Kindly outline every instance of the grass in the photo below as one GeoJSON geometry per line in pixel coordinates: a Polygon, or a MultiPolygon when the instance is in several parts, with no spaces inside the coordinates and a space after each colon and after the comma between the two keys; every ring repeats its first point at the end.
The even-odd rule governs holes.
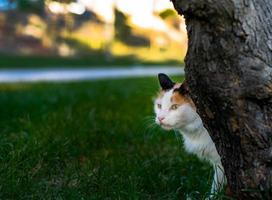
{"type": "Polygon", "coordinates": [[[114,66],[145,65],[149,66],[150,65],[181,65],[182,63],[175,60],[167,60],[163,62],[155,61],[144,61],[140,60],[133,56],[119,56],[106,58],[108,57],[102,53],[98,52],[99,53],[94,53],[87,56],[75,57],[69,57],[47,56],[35,56],[31,55],[27,56],[19,55],[8,55],[0,54],[0,68],[23,68],[27,67],[31,68],[52,67],[76,67],[109,66],[114,66]]]}
{"type": "Polygon", "coordinates": [[[184,199],[188,197],[195,199],[202,199],[209,190],[211,182],[212,172],[211,167],[183,151],[181,139],[172,132],[165,132],[157,128],[150,128],[152,112],[152,97],[157,89],[157,81],[152,78],[142,78],[140,79],[130,79],[90,82],[54,84],[12,84],[0,85],[0,100],[1,104],[0,121],[0,199],[154,199],[158,200],[167,199],[184,199]]]}

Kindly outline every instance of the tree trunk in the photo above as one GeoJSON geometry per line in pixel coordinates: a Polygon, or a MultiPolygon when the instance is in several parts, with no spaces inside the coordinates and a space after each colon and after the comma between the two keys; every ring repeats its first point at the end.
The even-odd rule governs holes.
{"type": "Polygon", "coordinates": [[[172,0],[176,10],[185,16],[189,39],[189,47],[185,62],[186,66],[185,70],[192,97],[205,124],[221,156],[232,196],[238,199],[272,199],[272,72],[272,0],[172,0]]]}

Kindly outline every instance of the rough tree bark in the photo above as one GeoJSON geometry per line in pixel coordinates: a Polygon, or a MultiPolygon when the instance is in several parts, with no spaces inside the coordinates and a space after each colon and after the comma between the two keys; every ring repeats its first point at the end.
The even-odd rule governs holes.
{"type": "Polygon", "coordinates": [[[238,199],[272,199],[272,78],[272,0],[172,0],[176,10],[181,14],[185,16],[189,39],[189,47],[185,62],[186,66],[185,70],[192,97],[205,124],[211,135],[222,158],[231,194],[238,199]]]}

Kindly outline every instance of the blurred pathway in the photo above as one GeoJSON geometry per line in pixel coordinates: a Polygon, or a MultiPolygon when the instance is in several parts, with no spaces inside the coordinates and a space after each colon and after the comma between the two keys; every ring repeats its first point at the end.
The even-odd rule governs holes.
{"type": "Polygon", "coordinates": [[[169,75],[183,75],[185,70],[181,67],[172,67],[168,66],[156,67],[149,67],[140,66],[138,67],[126,67],[120,68],[122,67],[111,68],[107,67],[93,68],[72,68],[50,69],[4,69],[0,69],[0,83],[23,82],[55,81],[53,82],[62,81],[72,81],[89,80],[108,79],[117,78],[138,77],[142,77],[155,76],[159,73],[165,73],[169,75]]]}

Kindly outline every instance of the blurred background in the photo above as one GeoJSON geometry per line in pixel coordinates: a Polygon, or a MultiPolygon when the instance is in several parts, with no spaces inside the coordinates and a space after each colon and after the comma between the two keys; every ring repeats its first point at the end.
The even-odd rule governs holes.
{"type": "Polygon", "coordinates": [[[147,64],[169,64],[176,65],[181,64],[185,55],[187,48],[187,40],[186,29],[183,17],[177,15],[173,8],[172,3],[167,0],[139,0],[135,1],[129,0],[64,0],[60,1],[44,0],[0,0],[0,66],[4,67],[15,66],[19,67],[24,66],[69,65],[103,65],[107,64],[116,65],[147,64]],[[11,58],[17,57],[17,61],[11,58]],[[21,62],[17,64],[19,58],[21,62]]]}
{"type": "Polygon", "coordinates": [[[159,89],[157,73],[164,72],[170,75],[178,82],[183,80],[183,59],[187,49],[187,36],[183,17],[177,15],[169,0],[67,0],[63,1],[39,0],[0,0],[0,199],[89,199],[93,200],[128,199],[203,199],[209,190],[212,174],[212,170],[209,165],[199,161],[196,157],[188,154],[182,149],[182,138],[172,131],[168,132],[162,131],[154,122],[153,99],[159,89]]]}

